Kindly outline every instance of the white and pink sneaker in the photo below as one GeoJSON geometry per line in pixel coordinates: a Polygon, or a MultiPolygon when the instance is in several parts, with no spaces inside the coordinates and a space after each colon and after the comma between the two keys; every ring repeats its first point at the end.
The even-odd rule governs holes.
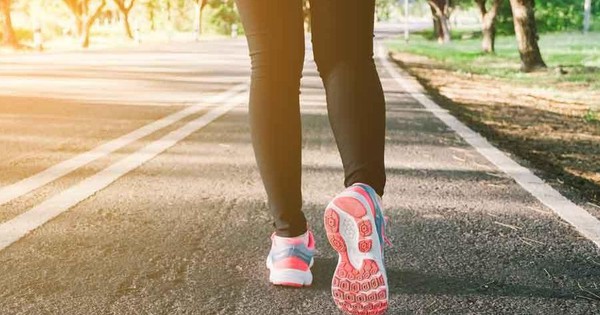
{"type": "Polygon", "coordinates": [[[308,231],[304,234],[297,237],[289,238],[279,237],[274,234],[271,236],[272,246],[267,259],[267,267],[270,271],[270,275],[269,279],[272,284],[277,285],[293,287],[311,286],[313,278],[310,270],[314,261],[315,241],[312,232],[308,231]]]}
{"type": "Polygon", "coordinates": [[[380,198],[370,186],[363,184],[355,184],[336,196],[328,205],[324,215],[325,227],[330,244],[339,254],[338,264],[332,282],[332,293],[335,304],[343,311],[349,314],[364,315],[377,315],[385,313],[388,307],[388,282],[384,262],[384,242],[388,242],[385,236],[385,219],[382,212],[380,198]]]}

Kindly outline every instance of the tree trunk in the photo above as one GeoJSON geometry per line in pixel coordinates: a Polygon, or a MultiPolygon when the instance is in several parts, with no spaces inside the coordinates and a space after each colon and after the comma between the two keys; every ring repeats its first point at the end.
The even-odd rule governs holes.
{"type": "Polygon", "coordinates": [[[198,2],[197,2],[195,7],[196,11],[196,17],[195,21],[196,25],[195,26],[196,36],[196,40],[199,40],[202,32],[202,11],[201,4],[198,2]]]}
{"type": "Polygon", "coordinates": [[[80,31],[79,29],[80,35],[79,33],[81,47],[84,48],[88,48],[90,43],[90,34],[93,23],[89,23],[89,21],[87,18],[84,22],[83,18],[82,21],[77,25],[80,25],[80,31]]]}
{"type": "Polygon", "coordinates": [[[432,13],[434,25],[434,32],[437,38],[439,43],[447,43],[451,41],[450,33],[449,16],[449,0],[428,0],[432,13]]]}
{"type": "Polygon", "coordinates": [[[75,26],[74,24],[75,30],[75,35],[78,37],[82,37],[84,33],[84,23],[81,16],[79,16],[75,18],[75,26]]]}
{"type": "Polygon", "coordinates": [[[155,9],[154,5],[150,0],[147,5],[148,19],[150,22],[150,29],[151,31],[155,31],[156,30],[155,9]]]}
{"type": "Polygon", "coordinates": [[[129,20],[129,16],[132,9],[135,4],[135,0],[130,0],[129,4],[126,3],[127,0],[113,0],[116,5],[118,9],[123,15],[123,24],[125,32],[125,35],[130,39],[134,39],[134,38],[129,20]]]}
{"type": "Polygon", "coordinates": [[[433,28],[434,26],[434,33],[436,40],[437,38],[438,43],[443,43],[443,30],[439,19],[436,15],[434,18],[433,24],[434,22],[433,28]]]}
{"type": "Polygon", "coordinates": [[[584,23],[583,30],[584,34],[587,34],[589,32],[591,24],[591,0],[584,0],[584,23]]]}
{"type": "Polygon", "coordinates": [[[444,31],[441,23],[440,18],[436,12],[434,6],[430,4],[430,8],[432,13],[433,27],[433,32],[434,36],[440,44],[444,43],[444,31]]]}
{"type": "Polygon", "coordinates": [[[495,22],[486,16],[483,20],[482,27],[482,51],[485,53],[490,53],[490,54],[495,52],[495,41],[496,31],[495,22]]]}
{"type": "Polygon", "coordinates": [[[203,14],[205,8],[208,3],[208,0],[198,0],[196,1],[197,9],[197,15],[196,28],[197,32],[196,37],[198,40],[199,38],[203,32],[202,26],[203,14]]]}
{"type": "Polygon", "coordinates": [[[0,0],[0,7],[1,13],[3,20],[2,35],[3,33],[2,44],[5,45],[10,46],[15,48],[20,47],[12,25],[11,12],[11,0],[0,0]]]}
{"type": "MultiPolygon", "coordinates": [[[[91,29],[95,22],[101,14],[103,10],[106,5],[106,0],[102,0],[101,4],[97,7],[93,14],[90,15],[86,5],[85,15],[83,20],[85,21],[82,26],[83,26],[83,32],[81,38],[81,48],[88,48],[90,43],[90,37],[91,29]]],[[[88,1],[90,0],[85,0],[88,1]]]]}
{"type": "Polygon", "coordinates": [[[444,43],[448,43],[451,41],[450,30],[449,17],[444,14],[443,13],[440,17],[440,21],[442,32],[442,42],[444,43]]]}
{"type": "Polygon", "coordinates": [[[84,28],[83,32],[80,38],[81,47],[84,48],[88,48],[90,44],[90,29],[92,28],[86,28],[88,27],[84,28]]]}
{"type": "Polygon", "coordinates": [[[306,0],[303,1],[303,6],[304,20],[305,28],[306,32],[310,33],[312,31],[310,7],[310,1],[306,0]]]}
{"type": "Polygon", "coordinates": [[[133,32],[132,34],[131,26],[129,20],[129,11],[123,13],[124,15],[123,22],[125,30],[126,36],[130,39],[134,39],[133,32]]]}
{"type": "Polygon", "coordinates": [[[534,0],[510,0],[513,15],[515,31],[520,55],[522,63],[521,71],[526,72],[531,72],[541,68],[546,68],[546,65],[542,58],[538,44],[538,37],[534,11],[534,0]]]}
{"type": "Polygon", "coordinates": [[[482,21],[482,51],[485,53],[495,53],[496,22],[496,17],[501,4],[502,0],[493,0],[492,6],[488,12],[486,5],[487,0],[476,0],[476,3],[479,8],[482,21]]]}

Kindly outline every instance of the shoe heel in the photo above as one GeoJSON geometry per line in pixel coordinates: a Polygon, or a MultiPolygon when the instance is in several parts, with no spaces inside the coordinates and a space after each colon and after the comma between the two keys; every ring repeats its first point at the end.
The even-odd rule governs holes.
{"type": "Polygon", "coordinates": [[[312,275],[310,271],[301,271],[293,269],[285,269],[281,270],[271,270],[269,278],[270,282],[274,285],[290,287],[296,287],[298,288],[311,285],[313,279],[312,275]]]}

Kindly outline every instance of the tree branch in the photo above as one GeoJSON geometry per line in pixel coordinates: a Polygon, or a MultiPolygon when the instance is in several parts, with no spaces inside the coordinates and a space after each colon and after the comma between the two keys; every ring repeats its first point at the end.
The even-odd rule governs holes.
{"type": "Polygon", "coordinates": [[[102,11],[106,5],[106,0],[102,0],[101,4],[98,6],[94,12],[94,14],[87,18],[86,23],[86,27],[91,27],[91,26],[94,22],[102,13],[102,11]]]}
{"type": "Polygon", "coordinates": [[[443,11],[442,10],[435,1],[431,0],[427,0],[428,4],[433,8],[438,16],[442,16],[443,15],[443,11]]]}
{"type": "Polygon", "coordinates": [[[130,0],[130,2],[128,6],[127,7],[127,12],[131,11],[131,10],[133,7],[135,3],[135,0],[130,0]]]}
{"type": "Polygon", "coordinates": [[[486,0],[475,0],[475,2],[480,11],[481,15],[484,16],[487,12],[486,4],[486,0]]]}
{"type": "Polygon", "coordinates": [[[133,7],[135,3],[135,0],[130,0],[129,4],[126,4],[126,0],[114,0],[114,2],[117,6],[119,10],[127,14],[128,13],[130,12],[133,7]]]}
{"type": "Polygon", "coordinates": [[[81,15],[80,5],[77,5],[80,3],[76,0],[63,0],[63,1],[74,15],[79,16],[81,15]]]}

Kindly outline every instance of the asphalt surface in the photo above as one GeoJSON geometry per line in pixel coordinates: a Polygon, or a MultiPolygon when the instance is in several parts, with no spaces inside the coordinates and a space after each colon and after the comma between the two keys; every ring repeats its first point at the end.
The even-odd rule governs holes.
{"type": "MultiPolygon", "coordinates": [[[[0,314],[339,314],[330,296],[330,283],[337,259],[327,242],[322,224],[322,213],[329,199],[343,189],[343,172],[327,118],[323,88],[309,51],[302,83],[304,189],[305,211],[318,243],[313,286],[302,290],[270,287],[264,262],[272,229],[260,178],[254,162],[247,121],[247,109],[243,102],[233,110],[0,252],[0,314]]],[[[390,222],[388,234],[394,244],[386,253],[391,300],[389,314],[600,314],[600,251],[491,164],[403,91],[387,72],[379,66],[388,106],[387,156],[388,182],[384,203],[390,222]]],[[[0,57],[0,186],[7,186],[190,105],[203,103],[210,97],[248,79],[249,65],[244,39],[179,43],[129,50],[0,57]]],[[[127,146],[0,207],[0,223],[5,222],[92,175],[206,112],[202,111],[127,146]]]]}

